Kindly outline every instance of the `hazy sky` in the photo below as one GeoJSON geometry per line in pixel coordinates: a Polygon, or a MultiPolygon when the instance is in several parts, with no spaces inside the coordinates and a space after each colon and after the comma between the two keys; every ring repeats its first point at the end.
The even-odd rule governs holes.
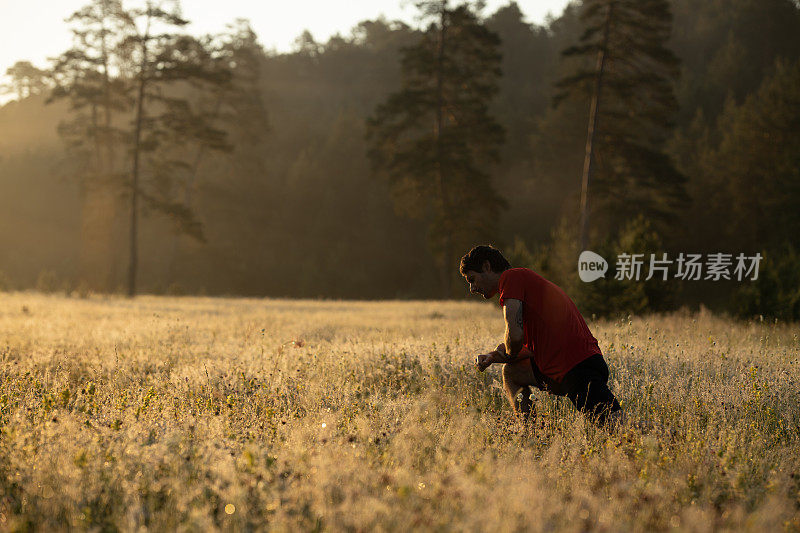
{"type": "MultiPolygon", "coordinates": [[[[415,10],[412,2],[405,0],[284,0],[280,1],[262,0],[185,0],[181,3],[184,17],[192,21],[187,31],[194,34],[212,33],[224,30],[226,24],[237,18],[248,18],[265,48],[281,52],[291,50],[294,41],[304,29],[309,29],[317,41],[324,42],[336,32],[346,36],[354,25],[363,20],[376,18],[383,13],[389,20],[400,19],[414,25],[415,10]]],[[[0,76],[4,75],[7,68],[19,60],[29,60],[41,67],[47,64],[47,57],[54,56],[67,49],[71,43],[71,35],[63,19],[85,4],[88,0],[0,0],[0,76]]],[[[542,23],[548,13],[559,15],[569,0],[517,0],[518,4],[530,22],[542,23]]],[[[486,12],[491,13],[501,6],[508,4],[508,0],[487,0],[486,12]]]]}

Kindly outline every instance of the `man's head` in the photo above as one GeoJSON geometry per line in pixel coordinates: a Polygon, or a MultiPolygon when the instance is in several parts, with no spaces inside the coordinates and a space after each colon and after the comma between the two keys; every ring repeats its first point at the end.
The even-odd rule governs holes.
{"type": "Polygon", "coordinates": [[[504,271],[512,267],[500,251],[489,245],[481,245],[475,247],[462,257],[460,265],[460,271],[462,275],[469,284],[470,292],[480,294],[487,299],[492,298],[499,289],[499,278],[504,271]]]}

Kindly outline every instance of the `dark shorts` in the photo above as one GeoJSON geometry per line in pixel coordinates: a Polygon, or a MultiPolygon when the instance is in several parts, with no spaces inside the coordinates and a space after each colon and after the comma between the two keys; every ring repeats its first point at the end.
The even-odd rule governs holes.
{"type": "Polygon", "coordinates": [[[541,390],[561,396],[566,396],[579,411],[596,416],[602,421],[612,412],[621,409],[620,405],[608,387],[609,369],[602,355],[596,354],[579,363],[568,372],[560,383],[542,374],[531,358],[531,363],[537,382],[535,386],[541,390]]]}

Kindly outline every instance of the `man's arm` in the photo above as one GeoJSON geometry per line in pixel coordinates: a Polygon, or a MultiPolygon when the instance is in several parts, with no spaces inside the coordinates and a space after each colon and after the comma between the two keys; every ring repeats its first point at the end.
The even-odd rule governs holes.
{"type": "Polygon", "coordinates": [[[506,324],[506,330],[504,339],[504,343],[499,344],[496,350],[487,354],[483,354],[476,357],[476,366],[481,372],[490,365],[494,363],[511,363],[515,361],[520,353],[524,348],[524,329],[523,302],[515,299],[506,299],[504,302],[504,316],[506,324]]]}
{"type": "Polygon", "coordinates": [[[499,362],[513,362],[522,350],[524,346],[524,306],[522,301],[514,299],[506,299],[504,302],[504,316],[506,324],[504,343],[498,347],[498,351],[504,345],[503,355],[499,362]]]}

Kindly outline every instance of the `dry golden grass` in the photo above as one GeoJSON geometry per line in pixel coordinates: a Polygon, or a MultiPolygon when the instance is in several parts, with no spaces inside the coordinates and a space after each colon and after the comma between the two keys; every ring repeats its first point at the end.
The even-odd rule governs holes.
{"type": "Polygon", "coordinates": [[[503,327],[498,307],[483,303],[394,302],[390,303],[172,298],[70,298],[29,294],[0,294],[0,530],[39,529],[142,530],[439,530],[498,531],[800,530],[800,410],[798,402],[800,344],[797,325],[736,323],[706,314],[683,314],[590,324],[612,368],[611,385],[630,417],[618,431],[598,430],[561,399],[538,395],[536,422],[526,426],[511,416],[498,387],[498,367],[479,375],[469,364],[474,355],[498,343],[503,327]]]}

